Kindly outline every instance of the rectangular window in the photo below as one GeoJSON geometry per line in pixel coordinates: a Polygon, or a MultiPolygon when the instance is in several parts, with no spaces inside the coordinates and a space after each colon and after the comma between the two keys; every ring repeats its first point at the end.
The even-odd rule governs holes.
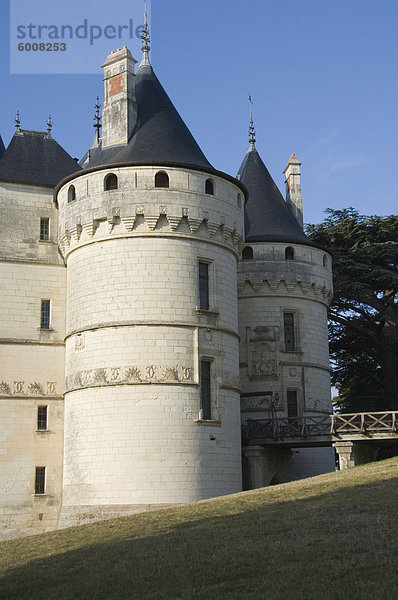
{"type": "Polygon", "coordinates": [[[298,413],[297,392],[295,391],[287,391],[287,401],[288,417],[289,419],[296,418],[298,417],[298,413]]]}
{"type": "Polygon", "coordinates": [[[199,262],[199,308],[203,310],[209,310],[209,264],[207,263],[199,262]]]}
{"type": "Polygon", "coordinates": [[[286,312],[284,315],[284,329],[285,351],[295,351],[295,332],[294,313],[286,312]]]}
{"type": "Polygon", "coordinates": [[[41,303],[41,328],[44,329],[49,329],[50,327],[50,300],[42,300],[41,303]]]}
{"type": "Polygon", "coordinates": [[[37,417],[37,430],[47,430],[47,415],[48,407],[46,406],[38,406],[37,417]]]}
{"type": "Polygon", "coordinates": [[[202,359],[200,372],[201,376],[201,402],[202,418],[205,420],[211,420],[211,380],[210,376],[211,366],[211,362],[202,359]]]}
{"type": "Polygon", "coordinates": [[[35,494],[44,494],[45,492],[45,467],[36,467],[35,480],[35,494]]]}
{"type": "Polygon", "coordinates": [[[49,239],[49,218],[41,218],[40,221],[40,240],[43,241],[48,241],[49,239]]]}

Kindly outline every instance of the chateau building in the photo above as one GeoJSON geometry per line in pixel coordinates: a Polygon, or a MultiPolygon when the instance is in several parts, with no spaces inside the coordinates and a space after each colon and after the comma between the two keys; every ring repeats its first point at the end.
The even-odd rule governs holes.
{"type": "Polygon", "coordinates": [[[16,133],[6,149],[0,137],[0,287],[0,399],[4,421],[0,439],[0,519],[3,538],[237,492],[244,488],[255,487],[334,470],[333,452],[328,449],[301,449],[296,452],[251,446],[241,449],[241,422],[274,414],[294,418],[300,415],[327,414],[331,411],[327,335],[327,307],[332,295],[331,257],[311,242],[303,232],[299,160],[292,154],[285,171],[287,196],[284,200],[256,150],[253,123],[250,129],[250,146],[236,178],[216,170],[206,159],[157,78],[149,61],[149,35],[145,28],[142,59],[139,68],[127,47],[110,54],[105,61],[102,132],[99,136],[99,114],[93,144],[78,165],[52,137],[50,122],[46,132],[24,130],[16,120],[16,133]]]}

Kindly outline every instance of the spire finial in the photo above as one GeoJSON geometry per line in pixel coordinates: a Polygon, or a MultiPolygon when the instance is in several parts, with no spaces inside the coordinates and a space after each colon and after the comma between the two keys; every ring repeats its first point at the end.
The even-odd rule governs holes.
{"type": "Polygon", "coordinates": [[[250,106],[250,120],[249,133],[249,137],[250,147],[254,149],[255,141],[255,129],[253,119],[253,112],[252,107],[253,103],[252,99],[252,95],[253,94],[249,93],[248,98],[249,98],[250,106]]]}
{"type": "Polygon", "coordinates": [[[17,132],[21,131],[20,130],[20,114],[18,110],[16,112],[15,120],[14,118],[15,123],[15,127],[17,132]]]}
{"type": "Polygon", "coordinates": [[[50,113],[48,116],[46,127],[47,125],[47,133],[49,137],[51,137],[52,121],[50,113]]]}
{"type": "Polygon", "coordinates": [[[100,133],[101,124],[100,109],[99,97],[97,95],[96,99],[96,103],[94,107],[95,108],[94,123],[93,125],[95,129],[94,145],[99,143],[100,133]]]}
{"type": "Polygon", "coordinates": [[[147,0],[145,0],[144,5],[145,6],[144,11],[144,24],[143,31],[141,36],[142,42],[142,48],[143,56],[141,61],[140,66],[150,65],[149,56],[150,46],[149,44],[150,40],[150,36],[148,24],[147,11],[147,0]]]}

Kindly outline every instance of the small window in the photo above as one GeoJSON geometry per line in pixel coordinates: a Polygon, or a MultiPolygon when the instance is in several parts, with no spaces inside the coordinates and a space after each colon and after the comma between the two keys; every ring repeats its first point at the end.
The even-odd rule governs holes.
{"type": "Polygon", "coordinates": [[[50,327],[50,300],[42,300],[41,303],[41,328],[44,329],[49,329],[50,327]]]}
{"type": "Polygon", "coordinates": [[[203,310],[209,310],[209,263],[199,262],[199,308],[203,310]]]}
{"type": "Polygon", "coordinates": [[[238,208],[241,208],[242,202],[242,198],[240,193],[238,193],[237,196],[237,204],[238,208]]]}
{"type": "Polygon", "coordinates": [[[325,255],[323,255],[323,267],[327,268],[327,256],[325,255]]]}
{"type": "Polygon", "coordinates": [[[37,415],[37,430],[44,431],[42,430],[47,430],[47,421],[48,407],[46,406],[38,406],[37,415]]]}
{"type": "Polygon", "coordinates": [[[35,494],[44,494],[45,492],[45,472],[46,468],[44,467],[36,467],[35,478],[35,494]]]}
{"type": "Polygon", "coordinates": [[[205,193],[210,195],[214,195],[214,185],[212,180],[211,179],[207,179],[205,185],[205,193]]]}
{"type": "Polygon", "coordinates": [[[118,189],[118,179],[116,175],[112,173],[110,173],[105,177],[104,182],[104,191],[108,191],[118,189]]]}
{"type": "Polygon", "coordinates": [[[287,247],[285,250],[285,260],[294,260],[295,258],[294,253],[294,249],[291,247],[287,247]]]}
{"type": "Polygon", "coordinates": [[[169,177],[167,173],[163,171],[159,171],[155,176],[155,187],[158,188],[169,188],[169,177]]]}
{"type": "Polygon", "coordinates": [[[286,312],[284,315],[284,331],[285,351],[295,351],[295,324],[294,313],[286,312]]]}
{"type": "Polygon", "coordinates": [[[252,247],[248,246],[244,248],[242,254],[242,259],[245,260],[249,260],[253,259],[253,251],[252,247]]]}
{"type": "Polygon", "coordinates": [[[200,376],[201,374],[201,405],[202,419],[207,420],[211,420],[211,362],[207,360],[202,360],[201,363],[200,376]]]}
{"type": "Polygon", "coordinates": [[[70,185],[68,191],[68,203],[74,201],[76,198],[76,194],[75,187],[72,185],[70,185]]]}
{"type": "Polygon", "coordinates": [[[49,218],[41,218],[40,221],[40,240],[43,241],[48,241],[49,239],[49,218]]]}

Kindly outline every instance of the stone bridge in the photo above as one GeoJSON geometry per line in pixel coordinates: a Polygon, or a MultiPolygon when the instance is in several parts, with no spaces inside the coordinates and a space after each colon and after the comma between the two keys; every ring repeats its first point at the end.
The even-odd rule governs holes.
{"type": "Polygon", "coordinates": [[[242,443],[244,447],[253,446],[280,448],[291,448],[333,446],[338,453],[340,469],[344,469],[374,460],[378,449],[385,446],[398,445],[398,411],[382,412],[339,414],[320,416],[309,416],[293,418],[247,419],[242,425],[242,443]]]}

